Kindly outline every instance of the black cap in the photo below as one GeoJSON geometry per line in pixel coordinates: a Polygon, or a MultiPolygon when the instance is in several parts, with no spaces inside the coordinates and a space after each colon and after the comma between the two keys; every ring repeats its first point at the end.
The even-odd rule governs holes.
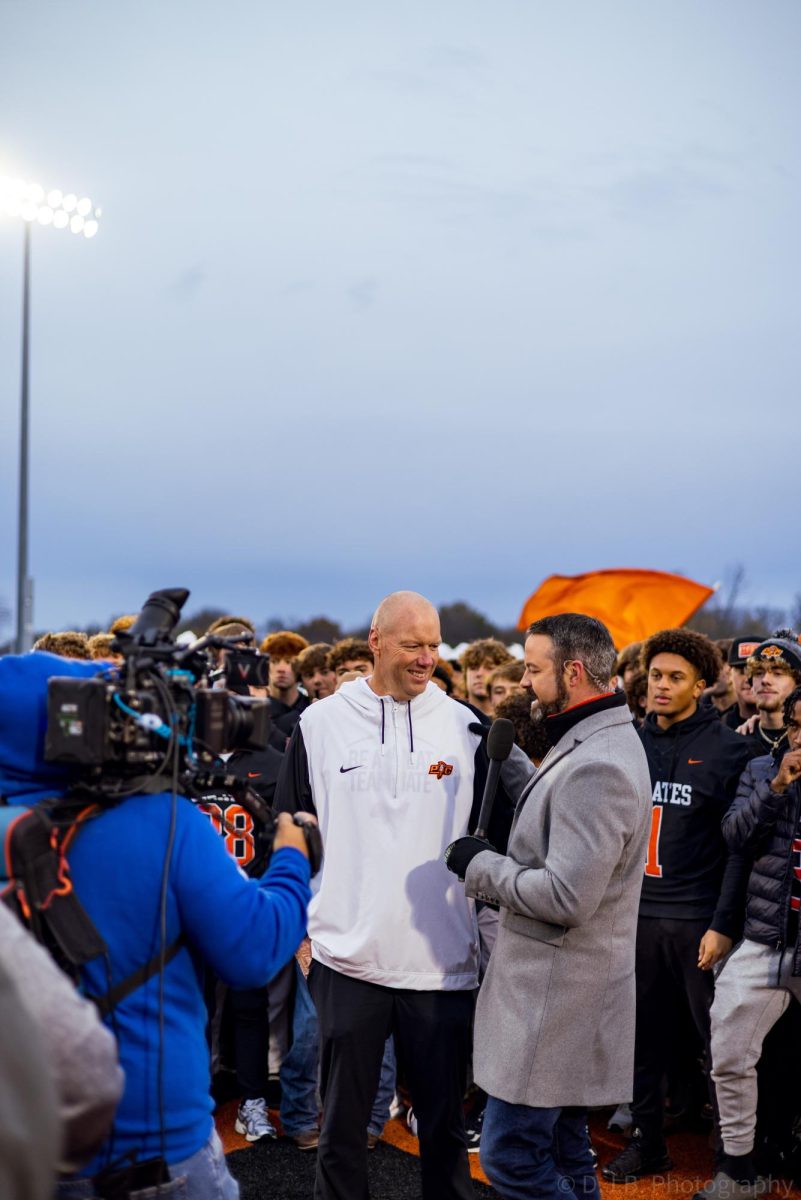
{"type": "Polygon", "coordinates": [[[728,664],[732,666],[744,666],[748,660],[762,643],[763,639],[760,635],[750,634],[734,637],[728,655],[728,664]]]}
{"type": "Polygon", "coordinates": [[[767,639],[757,646],[752,656],[760,662],[766,664],[782,662],[793,671],[801,676],[801,646],[798,642],[783,638],[776,637],[767,639]]]}

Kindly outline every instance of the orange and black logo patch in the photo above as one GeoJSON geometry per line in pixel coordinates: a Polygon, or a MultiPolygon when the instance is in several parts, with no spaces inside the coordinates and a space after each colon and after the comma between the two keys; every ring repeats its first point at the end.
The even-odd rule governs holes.
{"type": "Polygon", "coordinates": [[[441,760],[430,765],[428,774],[435,775],[438,779],[442,779],[445,776],[450,776],[454,770],[453,765],[441,760]]]}
{"type": "Polygon", "coordinates": [[[782,648],[775,645],[769,645],[762,650],[759,656],[761,658],[777,658],[782,657],[782,648]]]}

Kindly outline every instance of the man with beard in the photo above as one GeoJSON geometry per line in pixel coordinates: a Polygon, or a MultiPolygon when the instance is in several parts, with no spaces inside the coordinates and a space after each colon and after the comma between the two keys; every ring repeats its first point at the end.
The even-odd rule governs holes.
{"type": "Polygon", "coordinates": [[[634,1040],[634,949],[638,902],[650,814],[650,785],[646,759],[623,694],[609,686],[617,655],[609,632],[597,619],[570,612],[535,621],[526,640],[524,685],[532,691],[533,714],[544,723],[551,747],[518,802],[506,855],[473,836],[460,838],[446,851],[447,866],[465,880],[466,894],[500,906],[499,935],[477,1000],[474,1052],[474,1079],[489,1094],[481,1143],[481,1164],[503,1200],[600,1196],[587,1134],[587,1106],[611,1105],[631,1096],[634,1040]]]}

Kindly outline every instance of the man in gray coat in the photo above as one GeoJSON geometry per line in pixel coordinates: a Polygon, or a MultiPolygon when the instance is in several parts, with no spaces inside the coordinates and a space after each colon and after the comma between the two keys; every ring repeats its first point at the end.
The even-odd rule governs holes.
{"type": "Polygon", "coordinates": [[[602,623],[581,614],[563,614],[535,621],[526,640],[524,685],[532,691],[532,719],[543,721],[552,747],[522,792],[505,856],[474,836],[458,839],[446,851],[447,866],[465,880],[467,894],[500,907],[499,935],[477,1002],[473,1074],[489,1095],[481,1141],[481,1162],[503,1200],[529,1200],[533,1197],[598,1199],[599,1193],[586,1127],[588,1106],[616,1104],[632,1095],[635,1008],[634,963],[638,904],[650,822],[651,792],[647,762],[623,694],[610,688],[616,648],[602,623]]]}

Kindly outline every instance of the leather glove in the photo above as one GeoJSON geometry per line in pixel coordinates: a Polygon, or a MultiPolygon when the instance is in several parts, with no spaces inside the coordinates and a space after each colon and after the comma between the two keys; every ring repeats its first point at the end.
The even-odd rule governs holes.
{"type": "Polygon", "coordinates": [[[488,850],[497,853],[496,848],[487,841],[469,834],[453,842],[446,848],[444,856],[445,863],[448,869],[457,875],[460,881],[464,880],[467,868],[477,854],[488,850]]]}

